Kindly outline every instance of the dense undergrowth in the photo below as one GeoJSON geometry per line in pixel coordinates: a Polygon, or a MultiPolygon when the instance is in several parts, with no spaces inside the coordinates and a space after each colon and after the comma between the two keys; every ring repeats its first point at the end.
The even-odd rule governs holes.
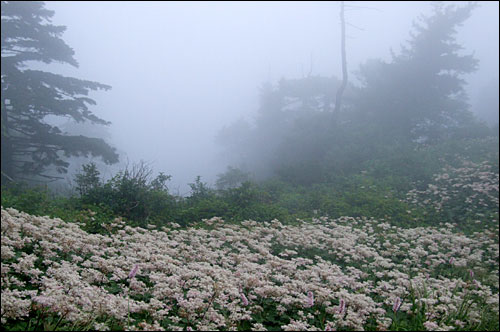
{"type": "Polygon", "coordinates": [[[167,185],[168,177],[162,173],[155,178],[150,177],[152,170],[141,164],[131,170],[123,170],[107,181],[102,180],[94,164],[84,165],[82,172],[76,176],[75,187],[77,194],[70,197],[54,195],[49,189],[42,187],[30,187],[20,184],[2,186],[2,206],[15,208],[27,213],[85,222],[86,231],[102,233],[106,230],[100,225],[115,217],[122,217],[131,225],[143,227],[148,224],[162,226],[167,222],[173,222],[186,226],[216,216],[228,221],[240,221],[247,220],[266,221],[277,219],[285,223],[292,222],[298,218],[311,218],[319,215],[337,218],[342,216],[384,218],[400,227],[413,226],[416,217],[420,225],[435,225],[440,222],[457,222],[466,228],[479,215],[491,220],[498,217],[498,193],[493,187],[498,183],[498,135],[481,139],[456,141],[428,147],[411,147],[399,155],[371,160],[363,164],[360,172],[356,171],[341,176],[332,174],[330,182],[295,185],[277,177],[261,182],[241,181],[223,189],[212,189],[198,177],[191,184],[191,193],[187,198],[170,194],[167,185]],[[436,209],[436,204],[443,205],[440,209],[436,209]],[[436,185],[439,189],[431,190],[436,185]]]}

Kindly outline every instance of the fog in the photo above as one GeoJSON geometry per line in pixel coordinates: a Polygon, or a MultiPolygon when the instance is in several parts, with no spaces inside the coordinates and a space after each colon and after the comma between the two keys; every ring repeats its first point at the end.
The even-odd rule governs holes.
{"type": "MultiPolygon", "coordinates": [[[[90,109],[98,116],[113,123],[108,128],[110,143],[123,153],[121,163],[144,161],[150,162],[155,171],[173,175],[169,188],[182,195],[189,192],[188,184],[199,174],[206,183],[213,184],[217,174],[225,170],[227,162],[213,139],[222,127],[242,118],[251,120],[258,107],[259,87],[265,82],[275,83],[282,78],[300,78],[308,75],[341,76],[339,2],[123,2],[49,2],[45,7],[55,11],[52,24],[68,26],[61,38],[74,49],[79,68],[50,65],[53,71],[66,75],[112,85],[111,91],[93,92],[90,97],[98,103],[90,109]]],[[[347,61],[351,82],[359,65],[370,58],[390,59],[391,49],[397,52],[409,35],[413,20],[431,10],[430,2],[347,2],[352,6],[362,6],[346,11],[347,29],[347,61]]],[[[498,2],[480,2],[480,7],[474,10],[472,16],[458,32],[458,40],[464,47],[464,53],[473,53],[480,60],[479,71],[466,77],[472,109],[490,123],[498,122],[498,114],[484,113],[480,108],[481,91],[487,86],[498,84],[498,63],[499,35],[498,2]]]]}

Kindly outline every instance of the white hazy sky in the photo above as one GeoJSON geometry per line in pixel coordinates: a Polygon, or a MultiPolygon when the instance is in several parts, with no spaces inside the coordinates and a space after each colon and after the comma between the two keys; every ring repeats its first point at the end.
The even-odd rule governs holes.
{"type": "MultiPolygon", "coordinates": [[[[80,65],[77,70],[67,66],[53,66],[59,73],[112,85],[112,90],[91,94],[98,104],[92,109],[96,115],[112,122],[110,130],[113,145],[125,152],[132,163],[141,160],[150,161],[155,171],[173,175],[170,188],[179,188],[181,194],[188,192],[187,183],[192,182],[196,175],[201,175],[203,180],[212,184],[225,167],[213,139],[220,128],[242,117],[251,119],[258,106],[258,87],[267,80],[275,82],[281,78],[298,78],[309,73],[311,61],[313,75],[341,75],[339,41],[339,2],[149,2],[109,1],[82,2],[48,1],[45,7],[55,11],[52,24],[68,26],[63,38],[75,51],[75,57],[80,65]]],[[[345,2],[350,5],[370,7],[346,12],[347,21],[361,29],[348,26],[347,50],[349,71],[356,70],[360,63],[370,58],[389,59],[391,47],[396,53],[409,35],[413,20],[421,13],[430,13],[430,2],[345,2]]],[[[494,77],[498,78],[499,5],[497,1],[481,3],[461,30],[459,38],[468,54],[473,51],[480,60],[480,71],[469,77],[471,98],[494,77]]]]}

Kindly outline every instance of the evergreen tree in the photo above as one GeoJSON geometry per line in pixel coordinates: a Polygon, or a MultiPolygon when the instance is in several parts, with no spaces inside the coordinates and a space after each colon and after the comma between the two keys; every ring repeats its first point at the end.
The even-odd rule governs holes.
{"type": "Polygon", "coordinates": [[[471,55],[462,55],[458,52],[463,48],[455,39],[456,30],[470,15],[476,4],[470,3],[460,7],[435,3],[432,16],[421,16],[419,21],[414,23],[414,31],[407,45],[403,47],[399,55],[393,54],[393,60],[390,64],[379,60],[373,60],[361,67],[360,76],[364,84],[358,96],[359,121],[378,126],[375,132],[381,132],[387,140],[407,141],[418,139],[425,139],[429,142],[441,140],[458,128],[462,128],[471,123],[472,119],[464,88],[465,81],[459,76],[476,71],[479,62],[471,55]]]}
{"type": "Polygon", "coordinates": [[[89,105],[95,105],[95,101],[87,97],[89,91],[101,89],[108,90],[110,86],[94,82],[59,75],[44,71],[28,69],[27,61],[67,63],[78,68],[78,64],[74,57],[74,51],[60,38],[66,27],[49,24],[54,12],[46,9],[44,2],[26,1],[1,1],[1,8],[1,164],[2,180],[6,177],[13,179],[41,177],[54,178],[45,172],[53,165],[59,173],[65,173],[69,164],[63,157],[76,156],[100,156],[108,164],[118,162],[118,156],[114,149],[101,139],[75,135],[66,135],[58,127],[47,122],[47,116],[67,117],[79,122],[89,121],[95,124],[110,124],[96,116],[89,110],[89,105]]]}

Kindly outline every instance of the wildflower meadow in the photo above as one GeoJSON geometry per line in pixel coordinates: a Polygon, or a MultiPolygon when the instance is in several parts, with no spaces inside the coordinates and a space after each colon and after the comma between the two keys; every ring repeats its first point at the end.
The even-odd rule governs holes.
{"type": "Polygon", "coordinates": [[[361,5],[349,2],[205,3],[154,1],[115,2],[109,1],[1,1],[1,160],[0,171],[1,213],[1,331],[495,331],[499,331],[499,179],[498,56],[494,29],[498,24],[498,2],[373,2],[361,5]]]}

